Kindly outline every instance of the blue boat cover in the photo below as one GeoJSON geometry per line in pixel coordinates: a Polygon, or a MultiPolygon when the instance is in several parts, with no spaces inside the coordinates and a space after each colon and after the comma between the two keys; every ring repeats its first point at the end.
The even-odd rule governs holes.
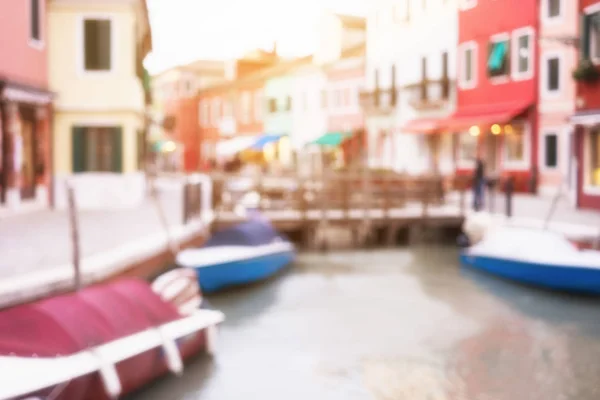
{"type": "Polygon", "coordinates": [[[253,216],[250,220],[230,228],[225,229],[217,232],[205,243],[203,247],[211,247],[231,245],[246,246],[258,246],[271,243],[275,238],[280,237],[284,240],[287,239],[273,228],[274,227],[265,219],[259,216],[253,216]]]}

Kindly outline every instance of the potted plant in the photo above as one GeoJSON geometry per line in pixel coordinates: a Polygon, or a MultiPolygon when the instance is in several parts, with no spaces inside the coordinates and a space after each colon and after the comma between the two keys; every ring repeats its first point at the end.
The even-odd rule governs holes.
{"type": "Polygon", "coordinates": [[[576,68],[573,72],[573,78],[577,81],[590,82],[594,82],[600,78],[600,73],[596,67],[590,59],[585,59],[580,61],[580,62],[576,68]]]}

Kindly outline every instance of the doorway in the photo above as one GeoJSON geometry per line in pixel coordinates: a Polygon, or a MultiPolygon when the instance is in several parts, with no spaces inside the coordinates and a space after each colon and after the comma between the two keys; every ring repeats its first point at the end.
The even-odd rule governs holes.
{"type": "Polygon", "coordinates": [[[500,169],[498,153],[499,153],[499,135],[494,135],[490,133],[485,135],[484,142],[484,153],[486,168],[489,175],[495,176],[499,174],[500,169]]]}
{"type": "Polygon", "coordinates": [[[36,177],[37,155],[36,148],[37,143],[36,136],[36,130],[35,113],[33,109],[23,108],[20,113],[22,118],[21,123],[21,137],[16,140],[20,141],[20,145],[15,147],[15,151],[20,151],[21,153],[19,158],[21,162],[20,172],[21,178],[20,186],[22,199],[31,199],[35,197],[36,177]]]}

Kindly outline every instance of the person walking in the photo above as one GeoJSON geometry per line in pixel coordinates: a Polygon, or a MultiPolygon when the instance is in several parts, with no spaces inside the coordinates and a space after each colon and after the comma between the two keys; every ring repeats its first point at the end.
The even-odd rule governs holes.
{"type": "Polygon", "coordinates": [[[477,155],[473,181],[473,208],[475,211],[479,211],[483,209],[484,203],[485,177],[485,164],[480,154],[477,155]]]}

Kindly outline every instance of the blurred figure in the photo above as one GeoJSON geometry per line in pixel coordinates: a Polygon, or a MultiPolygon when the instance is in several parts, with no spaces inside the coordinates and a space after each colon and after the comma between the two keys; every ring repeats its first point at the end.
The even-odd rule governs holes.
{"type": "Polygon", "coordinates": [[[475,211],[479,211],[483,208],[484,204],[485,178],[485,164],[481,154],[479,152],[476,159],[476,162],[473,180],[473,208],[475,211]]]}

